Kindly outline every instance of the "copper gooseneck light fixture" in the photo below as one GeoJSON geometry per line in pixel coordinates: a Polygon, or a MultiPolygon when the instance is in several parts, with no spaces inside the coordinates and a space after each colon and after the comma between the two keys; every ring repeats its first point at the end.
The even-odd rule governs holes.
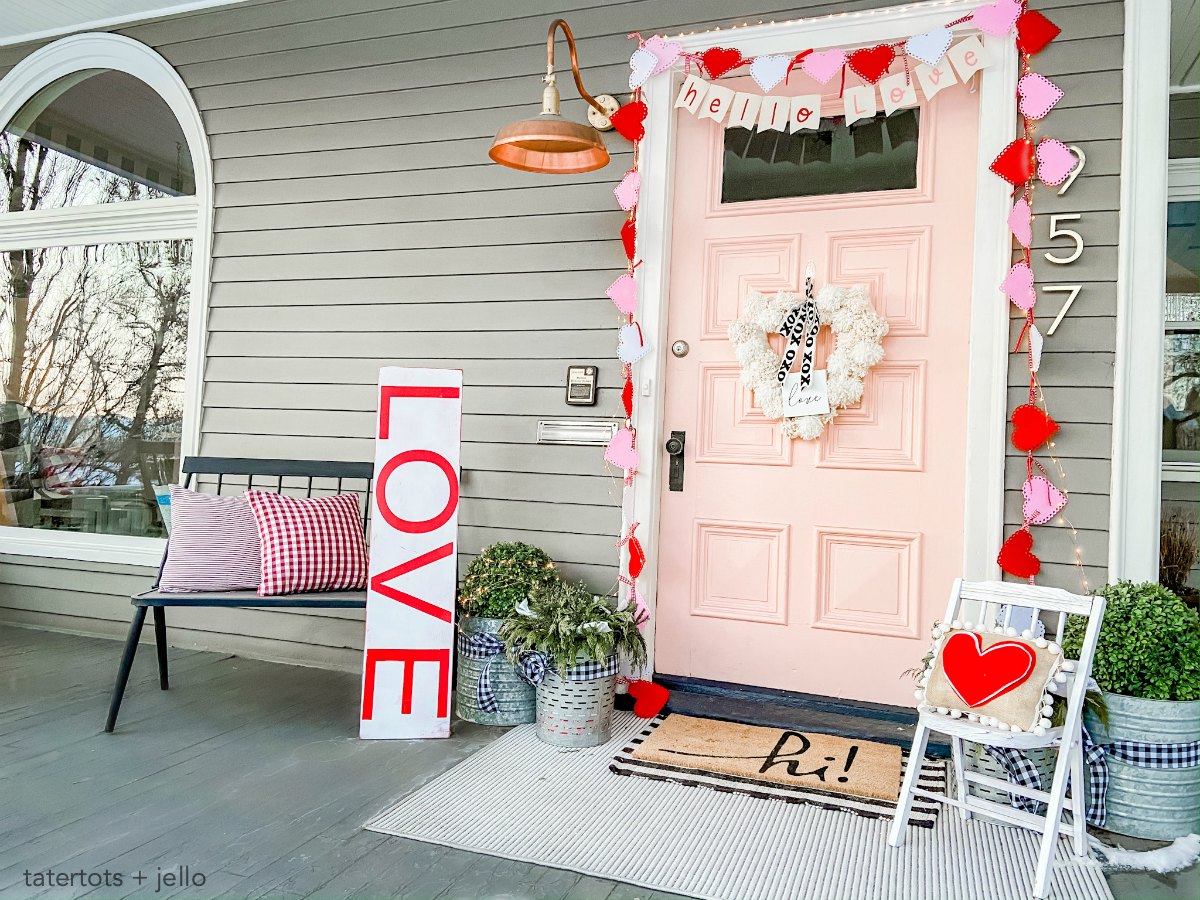
{"type": "Polygon", "coordinates": [[[608,117],[620,106],[613,97],[606,95],[593,96],[584,88],[580,73],[575,42],[569,26],[562,18],[552,21],[547,34],[547,73],[543,79],[545,86],[541,114],[536,118],[522,120],[506,125],[499,130],[489,151],[490,158],[501,165],[525,171],[566,174],[583,173],[601,168],[609,162],[609,155],[599,131],[612,128],[608,117]],[[572,73],[579,95],[591,105],[588,114],[590,126],[562,118],[554,65],[554,43],[556,29],[561,29],[568,43],[572,73]]]}

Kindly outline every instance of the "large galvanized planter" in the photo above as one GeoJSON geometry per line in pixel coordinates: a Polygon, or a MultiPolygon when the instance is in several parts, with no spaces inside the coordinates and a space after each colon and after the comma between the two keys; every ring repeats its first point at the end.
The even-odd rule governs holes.
{"type": "MultiPolygon", "coordinates": [[[[1108,755],[1106,759],[1110,778],[1106,799],[1107,813],[1105,829],[1126,835],[1161,840],[1170,840],[1200,831],[1200,768],[1160,769],[1138,766],[1123,762],[1108,755]]],[[[1107,730],[1090,711],[1085,711],[1085,723],[1096,744],[1124,740],[1148,744],[1189,743],[1200,739],[1200,701],[1181,702],[1149,700],[1104,692],[1109,721],[1107,730]]]]}
{"type": "MultiPolygon", "coordinates": [[[[535,718],[535,689],[520,676],[517,670],[502,653],[489,659],[473,659],[458,653],[457,660],[456,714],[462,719],[479,724],[506,726],[532,723],[535,718]],[[496,712],[484,711],[478,704],[477,689],[480,676],[490,661],[491,685],[499,707],[496,712]]],[[[459,627],[467,635],[482,633],[496,634],[504,619],[464,616],[459,619],[459,627]]]]}
{"type": "Polygon", "coordinates": [[[537,735],[543,741],[551,745],[568,748],[581,748],[597,746],[608,741],[611,735],[611,722],[615,698],[616,674],[586,681],[565,680],[552,670],[547,672],[536,693],[536,707],[537,735]]]}
{"type": "MultiPolygon", "coordinates": [[[[1003,781],[1007,780],[1007,772],[991,755],[984,745],[971,742],[964,742],[964,766],[967,770],[992,777],[1003,781]]],[[[1057,758],[1057,751],[1052,748],[1033,748],[1025,751],[1025,754],[1039,772],[1042,789],[1049,790],[1052,781],[1057,758]]],[[[994,802],[1006,804],[1010,804],[1013,796],[1009,792],[978,784],[969,784],[969,795],[994,802]]]]}

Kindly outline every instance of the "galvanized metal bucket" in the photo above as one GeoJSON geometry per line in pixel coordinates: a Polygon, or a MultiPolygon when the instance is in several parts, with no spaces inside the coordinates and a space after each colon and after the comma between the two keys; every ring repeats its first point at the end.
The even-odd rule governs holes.
{"type": "MultiPolygon", "coordinates": [[[[1107,760],[1110,780],[1106,796],[1107,814],[1105,829],[1130,836],[1162,840],[1170,840],[1200,831],[1200,767],[1176,769],[1156,769],[1124,763],[1108,755],[1107,760]]],[[[1107,730],[1090,711],[1085,711],[1085,723],[1096,744],[1124,740],[1150,744],[1189,743],[1200,739],[1200,701],[1157,701],[1104,692],[1109,721],[1107,730]]]]}
{"type": "MultiPolygon", "coordinates": [[[[531,723],[535,720],[535,688],[521,678],[517,670],[503,654],[487,659],[473,659],[457,654],[457,679],[455,712],[462,720],[485,725],[509,726],[531,723]],[[479,678],[490,661],[490,682],[500,708],[494,713],[479,708],[477,694],[479,678]]],[[[459,627],[466,634],[497,633],[504,619],[464,616],[459,619],[459,627]]]]}
{"type": "MultiPolygon", "coordinates": [[[[971,742],[964,742],[964,765],[967,770],[996,778],[1003,781],[1007,781],[1007,771],[991,756],[984,745],[971,742]]],[[[1058,753],[1052,748],[1033,748],[1023,752],[1039,772],[1043,790],[1049,790],[1052,781],[1058,753]]],[[[994,802],[1006,804],[1011,803],[1012,796],[1009,792],[978,784],[969,784],[968,789],[969,795],[994,802]]]]}
{"type": "Polygon", "coordinates": [[[536,707],[537,735],[542,741],[555,746],[570,748],[583,748],[597,746],[608,741],[611,735],[611,721],[615,698],[616,674],[586,681],[565,681],[555,671],[548,671],[536,692],[536,707]]]}

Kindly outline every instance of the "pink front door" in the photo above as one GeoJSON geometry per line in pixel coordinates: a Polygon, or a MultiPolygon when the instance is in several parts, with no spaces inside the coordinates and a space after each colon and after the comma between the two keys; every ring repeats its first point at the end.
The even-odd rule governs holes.
{"type": "MultiPolygon", "coordinates": [[[[664,432],[686,431],[684,490],[670,491],[661,447],[662,480],[655,662],[657,672],[900,705],[911,703],[913,685],[900,674],[920,660],[952,579],[961,574],[970,310],[978,95],[957,84],[913,112],[834,134],[834,142],[763,137],[752,147],[748,131],[725,129],[679,110],[678,115],[667,342],[685,341],[691,348],[684,357],[668,356],[664,432]],[[890,327],[883,361],[869,372],[862,405],[842,410],[817,441],[789,440],[762,413],[745,387],[726,331],[750,292],[801,291],[808,261],[815,264],[816,285],[863,283],[890,327]],[[827,184],[838,193],[813,194],[827,184]]],[[[822,100],[825,117],[842,111],[835,89],[822,100]]],[[[749,79],[723,79],[734,90],[759,91],[749,79]]],[[[812,84],[798,77],[792,93],[808,93],[812,84]]]]}

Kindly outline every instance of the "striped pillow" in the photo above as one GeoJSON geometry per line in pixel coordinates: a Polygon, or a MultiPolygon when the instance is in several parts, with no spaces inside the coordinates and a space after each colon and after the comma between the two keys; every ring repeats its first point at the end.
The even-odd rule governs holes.
{"type": "Polygon", "coordinates": [[[164,592],[232,591],[258,588],[261,579],[260,541],[256,524],[248,503],[242,497],[209,495],[192,491],[177,485],[170,485],[172,524],[167,553],[157,589],[164,592]]]}
{"type": "Polygon", "coordinates": [[[296,498],[264,491],[250,490],[245,495],[256,522],[261,544],[261,581],[257,592],[262,596],[318,591],[365,589],[367,575],[367,558],[358,497],[352,493],[320,498],[296,498]]]}

